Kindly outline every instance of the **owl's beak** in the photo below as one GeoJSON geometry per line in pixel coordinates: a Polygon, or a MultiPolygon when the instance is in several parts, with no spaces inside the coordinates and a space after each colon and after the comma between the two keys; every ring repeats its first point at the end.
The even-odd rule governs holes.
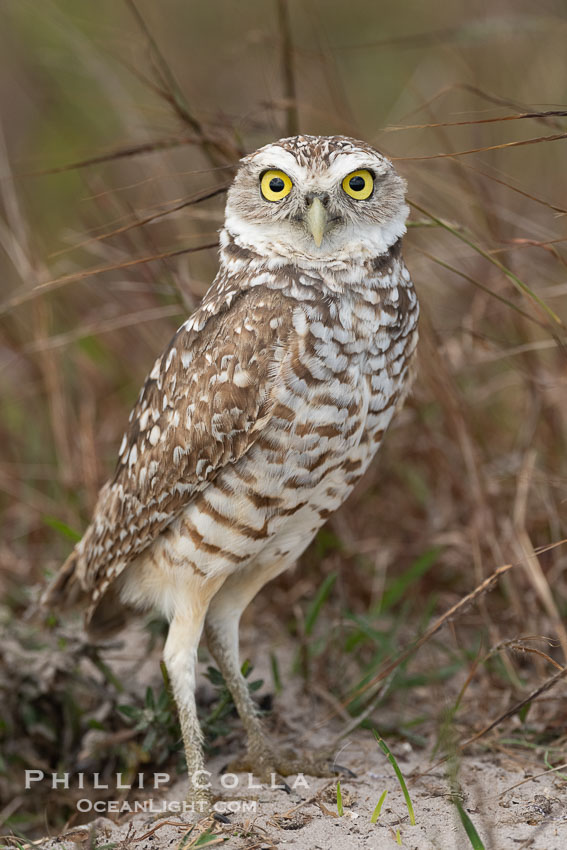
{"type": "Polygon", "coordinates": [[[314,197],[308,209],[304,220],[312,236],[316,246],[320,247],[327,225],[329,217],[326,208],[318,197],[314,197]]]}

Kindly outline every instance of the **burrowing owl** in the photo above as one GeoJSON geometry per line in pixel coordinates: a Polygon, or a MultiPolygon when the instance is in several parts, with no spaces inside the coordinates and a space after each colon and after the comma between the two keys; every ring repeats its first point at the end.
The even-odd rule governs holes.
{"type": "Polygon", "coordinates": [[[156,609],[170,621],[164,655],[178,709],[194,799],[207,800],[201,738],[194,698],[196,653],[202,631],[232,694],[248,736],[248,764],[258,776],[296,772],[299,762],[281,756],[267,739],[237,660],[240,614],[264,584],[294,563],[329,515],[341,505],[368,466],[408,387],[417,338],[418,302],[400,253],[406,218],[405,185],[388,160],[364,142],[342,137],[297,136],[271,143],[243,159],[228,194],[224,227],[220,234],[220,270],[197,311],[181,326],[150,372],[132,412],[114,476],[101,490],[92,523],[45,593],[44,603],[62,607],[83,598],[87,603],[86,623],[92,634],[115,622],[122,608],[156,609]]]}

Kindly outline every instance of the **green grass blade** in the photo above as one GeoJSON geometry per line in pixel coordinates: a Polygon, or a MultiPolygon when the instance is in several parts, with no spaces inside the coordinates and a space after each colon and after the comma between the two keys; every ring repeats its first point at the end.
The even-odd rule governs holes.
{"type": "Polygon", "coordinates": [[[340,781],[337,781],[336,793],[337,801],[337,808],[338,814],[341,818],[344,814],[344,811],[342,799],[342,795],[341,790],[340,781]]]}
{"type": "Polygon", "coordinates": [[[424,552],[421,556],[416,559],[407,570],[390,583],[385,590],[380,603],[380,613],[383,613],[394,605],[405,596],[407,588],[419,579],[433,566],[437,559],[441,550],[441,547],[432,547],[424,552]]]}
{"type": "MultiPolygon", "coordinates": [[[[182,850],[182,848],[189,847],[188,842],[192,835],[197,825],[192,825],[188,831],[183,835],[177,846],[177,850],[182,850]]],[[[192,842],[192,846],[194,842],[194,838],[192,842]]]]}
{"type": "Polygon", "coordinates": [[[272,652],[270,655],[270,660],[273,683],[274,689],[277,694],[280,694],[282,691],[282,685],[281,678],[277,656],[272,652]]]}
{"type": "Polygon", "coordinates": [[[305,621],[305,634],[309,636],[312,632],[324,603],[329,595],[336,581],[338,574],[337,572],[333,572],[325,578],[318,591],[307,613],[305,621]]]}
{"type": "MultiPolygon", "coordinates": [[[[202,833],[199,837],[191,846],[196,848],[197,847],[204,846],[212,842],[218,842],[219,836],[210,830],[206,830],[206,832],[202,833]]],[[[222,838],[223,841],[228,840],[228,836],[222,838]]]]}
{"type": "Polygon", "coordinates": [[[43,516],[43,523],[59,533],[63,537],[70,540],[75,543],[81,540],[82,535],[73,529],[66,523],[56,517],[50,516],[43,516]]]}
{"type": "Polygon", "coordinates": [[[458,811],[463,827],[468,837],[473,850],[485,850],[485,846],[477,832],[475,827],[459,799],[454,798],[454,802],[458,811]]]}
{"type": "Polygon", "coordinates": [[[401,771],[393,754],[386,743],[381,737],[374,728],[373,732],[378,744],[390,762],[395,772],[403,794],[404,796],[409,815],[411,825],[416,825],[415,816],[413,807],[407,787],[401,771]]]}
{"type": "Polygon", "coordinates": [[[120,680],[113,672],[111,668],[106,664],[96,651],[93,651],[90,655],[91,661],[104,676],[107,682],[114,686],[118,693],[123,693],[124,689],[124,685],[120,680]]]}
{"type": "MultiPolygon", "coordinates": [[[[549,760],[549,756],[550,750],[553,750],[553,748],[547,748],[544,754],[544,763],[547,768],[551,771],[555,771],[557,776],[563,780],[567,780],[567,774],[558,772],[558,767],[553,766],[549,760]]],[[[559,769],[561,766],[559,764],[559,769]]]]}
{"type": "Polygon", "coordinates": [[[371,817],[371,823],[375,824],[376,823],[381,812],[382,807],[387,795],[388,791],[386,788],[382,793],[376,806],[371,817]]]}

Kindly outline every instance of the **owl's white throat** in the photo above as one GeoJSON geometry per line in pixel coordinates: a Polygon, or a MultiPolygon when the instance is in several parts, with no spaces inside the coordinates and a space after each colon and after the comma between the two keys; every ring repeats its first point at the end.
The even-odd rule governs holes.
{"type": "Polygon", "coordinates": [[[386,254],[389,250],[406,231],[406,220],[409,213],[408,207],[404,204],[392,219],[382,224],[370,222],[342,223],[325,234],[318,248],[310,233],[294,223],[286,220],[261,224],[245,220],[228,206],[226,213],[225,226],[220,235],[221,248],[231,242],[244,249],[252,252],[270,263],[271,268],[292,263],[306,269],[336,269],[353,270],[354,266],[362,268],[369,259],[386,254]]]}

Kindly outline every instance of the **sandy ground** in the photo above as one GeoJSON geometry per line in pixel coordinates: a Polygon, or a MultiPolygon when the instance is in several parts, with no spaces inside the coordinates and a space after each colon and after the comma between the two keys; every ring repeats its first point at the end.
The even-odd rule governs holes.
{"type": "MultiPolygon", "coordinates": [[[[228,813],[228,824],[178,811],[185,798],[186,780],[174,778],[158,792],[147,790],[146,811],[135,814],[89,813],[90,823],[41,842],[49,850],[76,850],[77,846],[124,850],[161,850],[194,847],[201,832],[210,828],[218,837],[208,845],[235,848],[293,850],[326,850],[330,848],[395,848],[400,846],[414,850],[464,850],[471,847],[451,798],[445,768],[432,769],[426,753],[414,751],[408,743],[397,742],[391,746],[408,783],[417,822],[412,826],[395,773],[368,730],[357,730],[340,744],[335,759],[357,775],[341,779],[344,814],[338,817],[335,779],[303,778],[293,789],[295,777],[288,778],[292,794],[262,786],[249,789],[246,774],[222,774],[223,769],[244,741],[234,741],[230,750],[209,761],[214,791],[222,797],[216,810],[228,813]],[[370,818],[383,791],[389,791],[376,824],[370,818]],[[166,800],[170,810],[163,813],[166,800]]],[[[463,804],[488,850],[531,848],[535,850],[564,850],[567,846],[567,783],[555,774],[535,778],[543,769],[540,761],[520,762],[500,753],[483,753],[480,747],[462,758],[459,773],[463,804]]],[[[279,743],[299,749],[324,747],[341,727],[337,721],[323,725],[317,721],[329,714],[327,705],[301,692],[300,683],[289,677],[270,720],[279,743]]],[[[135,660],[135,675],[142,688],[156,679],[157,659],[135,660]]],[[[132,673],[132,646],[141,645],[134,635],[123,656],[112,659],[114,669],[123,674],[132,673]]],[[[269,672],[259,658],[254,673],[270,682],[269,672]]]]}
{"type": "MultiPolygon", "coordinates": [[[[401,846],[415,850],[463,850],[470,845],[449,797],[446,778],[441,770],[432,772],[409,786],[415,811],[416,825],[411,826],[402,794],[392,770],[364,732],[354,735],[347,749],[350,764],[357,769],[358,778],[341,780],[344,816],[337,815],[335,780],[307,779],[309,786],[292,795],[265,787],[258,791],[241,791],[239,795],[223,794],[233,802],[216,804],[219,809],[239,808],[246,800],[246,810],[229,814],[230,824],[214,823],[213,828],[225,848],[277,848],[283,850],[322,850],[329,848],[397,848],[396,831],[400,833],[401,846]],[[377,823],[371,824],[371,815],[384,788],[389,790],[377,823]],[[250,810],[250,803],[255,803],[256,812],[250,810]]],[[[563,850],[567,845],[567,799],[559,787],[565,784],[548,777],[535,778],[512,790],[507,789],[526,778],[525,773],[500,764],[492,757],[463,759],[460,774],[461,784],[466,790],[463,802],[487,849],[530,848],[534,850],[563,850]]],[[[166,814],[139,813],[117,824],[107,817],[100,817],[92,823],[97,846],[159,850],[181,846],[191,847],[199,832],[211,826],[211,819],[203,818],[195,824],[192,816],[170,812],[166,814]]],[[[51,850],[74,849],[77,843],[88,845],[88,828],[81,828],[42,844],[51,850]]],[[[180,801],[184,799],[185,782],[177,782],[164,798],[153,797],[155,808],[163,806],[163,800],[180,801]]],[[[428,767],[410,751],[399,763],[406,777],[414,769],[428,767]]],[[[209,765],[213,771],[223,766],[218,758],[209,765]]]]}

